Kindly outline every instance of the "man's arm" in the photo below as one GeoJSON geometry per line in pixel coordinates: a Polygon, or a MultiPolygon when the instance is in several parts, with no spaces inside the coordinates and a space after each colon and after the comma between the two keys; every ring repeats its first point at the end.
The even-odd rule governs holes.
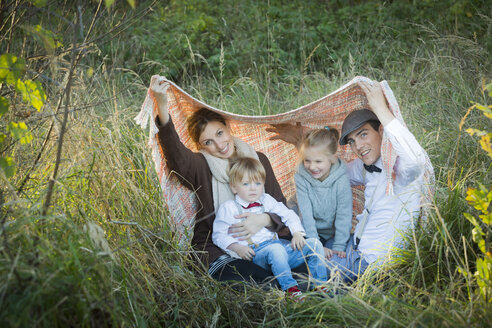
{"type": "Polygon", "coordinates": [[[375,113],[384,127],[385,133],[388,137],[398,157],[397,168],[396,174],[401,178],[400,181],[405,185],[415,180],[423,171],[425,163],[425,152],[419,144],[411,132],[399,122],[391,112],[385,98],[381,87],[379,83],[373,81],[369,82],[359,82],[361,89],[365,92],[371,110],[375,113]]]}
{"type": "Polygon", "coordinates": [[[358,83],[362,90],[366,95],[367,100],[370,108],[376,115],[383,126],[385,126],[392,121],[395,117],[390,110],[387,103],[380,84],[376,81],[371,81],[369,82],[363,81],[358,83]]]}

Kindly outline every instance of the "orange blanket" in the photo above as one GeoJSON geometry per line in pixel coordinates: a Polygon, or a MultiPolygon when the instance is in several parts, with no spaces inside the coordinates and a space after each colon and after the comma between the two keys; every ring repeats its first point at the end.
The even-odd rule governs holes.
{"type": "MultiPolygon", "coordinates": [[[[340,131],[343,121],[347,114],[354,110],[367,108],[367,101],[365,95],[356,82],[368,80],[364,77],[356,77],[342,87],[322,98],[304,106],[281,114],[265,116],[248,116],[229,113],[210,106],[194,98],[169,80],[167,84],[167,103],[169,111],[178,133],[183,143],[192,150],[196,150],[195,146],[188,135],[186,129],[185,120],[192,112],[204,107],[220,113],[228,120],[233,134],[253,146],[255,150],[265,153],[271,162],[277,178],[285,196],[289,199],[295,195],[295,185],[293,177],[298,159],[298,155],[294,146],[281,141],[272,141],[268,139],[273,135],[264,129],[271,124],[300,122],[304,127],[317,128],[328,125],[336,128],[340,131]]],[[[148,92],[136,121],[144,130],[150,121],[149,142],[164,197],[171,218],[170,222],[180,243],[185,243],[191,239],[195,214],[199,205],[193,192],[181,185],[174,172],[169,171],[159,151],[156,138],[157,128],[152,118],[154,107],[154,100],[148,92]]],[[[383,136],[382,153],[383,164],[388,175],[387,193],[392,193],[392,174],[396,156],[387,137],[383,136]]],[[[423,204],[429,204],[433,192],[434,178],[432,167],[428,158],[425,175],[426,183],[422,192],[423,198],[423,204]]],[[[392,91],[386,81],[380,82],[391,110],[397,119],[404,124],[399,107],[392,91]]],[[[362,211],[364,202],[363,191],[362,187],[354,187],[354,215],[362,211]]],[[[352,160],[355,156],[348,146],[340,146],[338,153],[339,157],[346,161],[352,160]]]]}

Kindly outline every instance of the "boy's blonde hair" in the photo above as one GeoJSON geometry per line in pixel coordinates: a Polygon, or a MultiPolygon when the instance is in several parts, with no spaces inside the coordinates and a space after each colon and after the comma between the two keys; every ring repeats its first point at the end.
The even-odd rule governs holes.
{"type": "Polygon", "coordinates": [[[229,185],[235,185],[243,180],[244,176],[245,177],[249,178],[249,181],[256,182],[265,182],[266,178],[266,172],[263,166],[257,159],[246,157],[240,157],[231,161],[228,172],[229,180],[229,185]]]}
{"type": "Polygon", "coordinates": [[[313,130],[306,134],[301,142],[300,151],[301,158],[304,158],[304,152],[306,148],[310,147],[321,146],[325,146],[326,151],[324,155],[331,156],[336,155],[338,143],[339,133],[336,128],[330,127],[325,127],[325,128],[313,130]]]}

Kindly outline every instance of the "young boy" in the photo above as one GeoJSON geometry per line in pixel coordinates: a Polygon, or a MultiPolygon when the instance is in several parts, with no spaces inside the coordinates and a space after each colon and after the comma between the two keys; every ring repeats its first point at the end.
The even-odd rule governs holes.
{"type": "MultiPolygon", "coordinates": [[[[291,269],[299,266],[306,261],[310,272],[315,280],[314,285],[317,286],[327,280],[327,271],[326,264],[323,259],[323,248],[319,240],[312,238],[306,240],[304,230],[300,220],[294,211],[290,210],[283,204],[264,192],[265,172],[263,165],[256,159],[243,157],[232,163],[228,172],[230,187],[235,196],[234,200],[227,201],[220,205],[214,222],[212,239],[215,244],[226,251],[232,251],[244,260],[251,260],[256,264],[272,271],[282,289],[295,299],[302,300],[304,297],[298,287],[298,283],[292,276],[291,269]],[[278,214],[293,236],[290,244],[278,239],[277,234],[263,228],[246,241],[240,240],[231,236],[228,232],[229,227],[237,221],[236,216],[245,212],[261,213],[266,212],[278,214]]],[[[319,287],[319,291],[326,292],[326,287],[319,287]]]]}

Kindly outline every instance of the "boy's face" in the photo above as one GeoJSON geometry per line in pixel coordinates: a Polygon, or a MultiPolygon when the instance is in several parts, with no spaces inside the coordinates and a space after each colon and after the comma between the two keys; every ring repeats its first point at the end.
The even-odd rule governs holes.
{"type": "Polygon", "coordinates": [[[250,181],[250,178],[248,176],[244,176],[242,180],[233,185],[231,184],[230,186],[233,193],[238,195],[241,199],[247,202],[254,202],[259,200],[264,191],[264,182],[260,181],[250,181]]]}
{"type": "Polygon", "coordinates": [[[375,163],[380,157],[381,153],[381,145],[383,133],[383,127],[381,124],[377,132],[370,123],[366,123],[358,129],[348,134],[347,138],[347,142],[350,146],[352,150],[366,165],[370,165],[375,163]]]}

